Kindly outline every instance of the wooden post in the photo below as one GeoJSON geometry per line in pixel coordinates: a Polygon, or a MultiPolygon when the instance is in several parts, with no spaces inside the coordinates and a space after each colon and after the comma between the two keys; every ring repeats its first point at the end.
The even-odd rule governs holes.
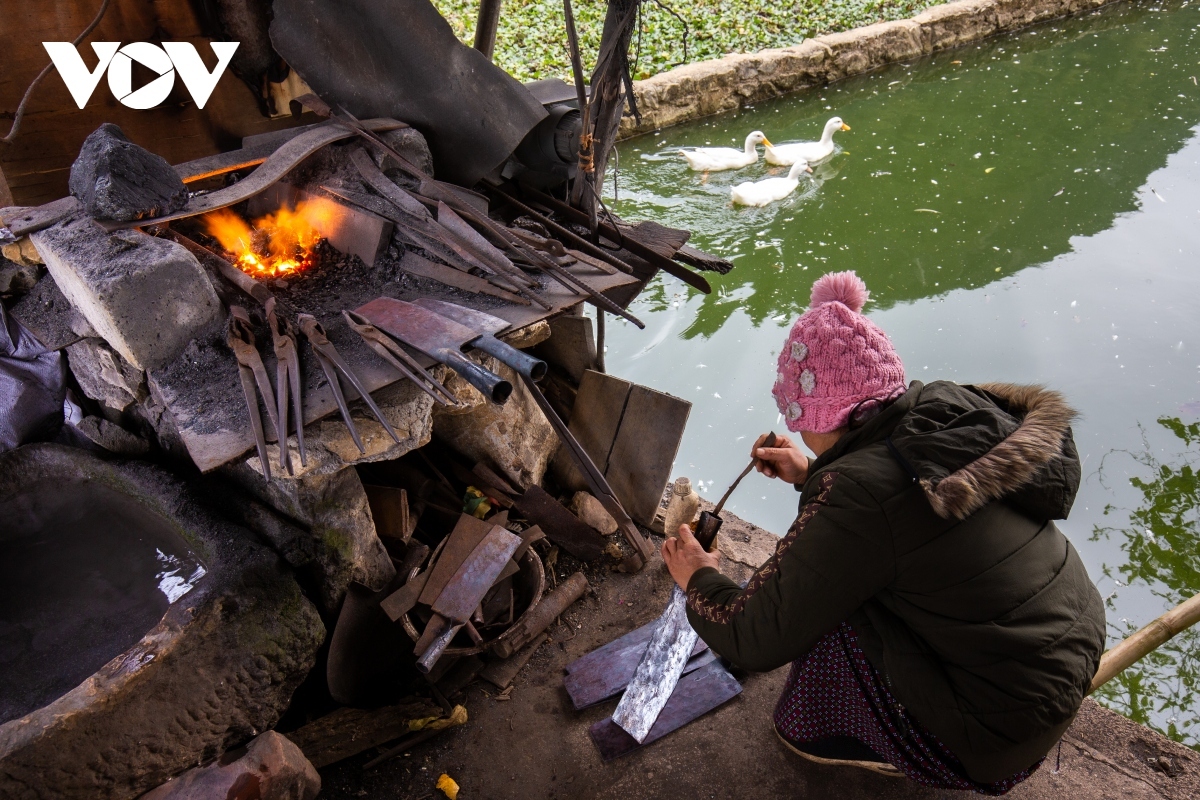
{"type": "Polygon", "coordinates": [[[1161,616],[1139,630],[1103,655],[1089,690],[1090,695],[1121,672],[1170,639],[1200,621],[1200,593],[1161,616]]]}
{"type": "Polygon", "coordinates": [[[501,8],[502,0],[481,0],[478,16],[474,42],[474,48],[490,59],[493,57],[501,8]]]}
{"type": "Polygon", "coordinates": [[[16,205],[12,193],[5,177],[2,164],[0,167],[0,208],[16,205]]]}

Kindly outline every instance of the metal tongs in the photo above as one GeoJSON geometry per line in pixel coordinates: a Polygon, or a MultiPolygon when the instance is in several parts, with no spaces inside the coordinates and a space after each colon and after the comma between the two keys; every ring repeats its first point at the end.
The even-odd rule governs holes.
{"type": "Polygon", "coordinates": [[[273,346],[277,361],[277,374],[276,381],[277,431],[280,447],[280,464],[290,475],[294,474],[287,442],[289,389],[292,403],[292,415],[294,419],[301,466],[307,466],[306,452],[303,428],[303,414],[301,390],[301,376],[294,330],[286,318],[281,318],[275,313],[276,299],[272,296],[265,301],[266,318],[273,337],[273,346]]]}
{"type": "Polygon", "coordinates": [[[375,352],[426,393],[436,402],[442,405],[458,406],[459,402],[455,396],[433,377],[400,345],[373,325],[363,316],[353,311],[344,310],[343,314],[348,324],[375,352]]]}
{"type": "Polygon", "coordinates": [[[266,480],[271,478],[270,466],[267,454],[264,428],[258,402],[258,393],[262,396],[272,426],[275,430],[279,440],[281,453],[279,461],[284,462],[286,447],[286,435],[281,434],[273,402],[274,394],[264,365],[257,349],[252,323],[246,309],[237,305],[231,306],[227,332],[227,342],[234,354],[239,366],[239,375],[250,418],[258,455],[266,480]]]}
{"type": "Polygon", "coordinates": [[[352,385],[393,440],[399,444],[400,439],[361,381],[343,360],[327,337],[324,329],[313,315],[300,314],[297,319],[300,329],[308,340],[326,376],[343,419],[359,452],[365,454],[366,450],[352,420],[349,409],[338,378],[338,372],[352,385]]]}

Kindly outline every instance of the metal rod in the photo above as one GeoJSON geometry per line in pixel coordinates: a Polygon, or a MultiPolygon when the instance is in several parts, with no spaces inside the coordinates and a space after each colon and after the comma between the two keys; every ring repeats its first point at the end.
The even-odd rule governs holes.
{"type": "Polygon", "coordinates": [[[473,47],[491,60],[493,56],[501,10],[502,0],[481,0],[477,20],[473,47]]]}
{"type": "MultiPolygon", "coordinates": [[[[758,461],[757,457],[752,459],[750,463],[739,475],[720,499],[713,512],[714,517],[719,515],[725,503],[744,477],[750,472],[758,461]]],[[[770,431],[762,443],[755,448],[762,447],[773,447],[776,442],[776,435],[770,431]]]]}
{"type": "MultiPolygon", "coordinates": [[[[648,261],[651,265],[679,278],[695,288],[707,294],[712,292],[711,286],[706,279],[630,237],[625,236],[614,226],[606,222],[600,222],[598,230],[605,237],[617,245],[648,261]]],[[[583,212],[539,191],[522,186],[522,190],[543,204],[573,219],[581,224],[586,224],[587,220],[582,218],[583,212]]]]}
{"type": "Polygon", "coordinates": [[[496,184],[489,184],[499,192],[505,199],[524,213],[529,215],[547,227],[585,252],[603,260],[627,274],[633,274],[634,270],[630,265],[608,252],[532,208],[520,200],[506,187],[496,184]]]}
{"type": "Polygon", "coordinates": [[[605,339],[606,319],[603,309],[597,309],[596,314],[596,349],[595,370],[601,373],[606,373],[605,362],[605,339]]]}
{"type": "Polygon", "coordinates": [[[565,445],[592,492],[614,519],[625,538],[635,551],[636,569],[640,569],[651,557],[652,551],[649,544],[633,522],[615,494],[607,480],[561,418],[549,403],[536,383],[526,376],[521,376],[524,383],[547,419],[565,445]]]}

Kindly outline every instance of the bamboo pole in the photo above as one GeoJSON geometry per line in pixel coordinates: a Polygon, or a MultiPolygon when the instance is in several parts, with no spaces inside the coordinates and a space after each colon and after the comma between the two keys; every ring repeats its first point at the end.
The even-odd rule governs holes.
{"type": "Polygon", "coordinates": [[[1200,594],[1197,594],[1148,624],[1103,654],[1099,666],[1090,686],[1089,694],[1093,693],[1108,681],[1176,635],[1200,621],[1200,594]]]}

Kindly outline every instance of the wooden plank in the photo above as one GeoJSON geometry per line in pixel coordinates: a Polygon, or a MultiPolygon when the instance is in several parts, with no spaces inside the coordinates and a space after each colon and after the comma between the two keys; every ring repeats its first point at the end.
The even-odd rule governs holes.
{"type": "MultiPolygon", "coordinates": [[[[579,669],[564,677],[563,685],[576,710],[582,710],[616,696],[624,690],[632,679],[645,653],[647,643],[643,642],[640,647],[631,647],[614,653],[612,659],[594,669],[579,669]]],[[[716,658],[716,654],[711,651],[703,641],[697,641],[691,656],[683,669],[682,675],[686,675],[705,666],[716,658]]]]}
{"type": "Polygon", "coordinates": [[[462,514],[446,541],[437,559],[430,572],[430,577],[419,597],[419,602],[428,605],[432,605],[462,564],[489,533],[493,529],[493,525],[466,514],[462,514]]]}
{"type": "MultiPolygon", "coordinates": [[[[195,107],[179,79],[169,100],[156,108],[144,110],[125,107],[114,96],[102,79],[84,109],[78,108],[58,74],[48,75],[31,96],[21,130],[11,145],[0,147],[0,159],[17,202],[27,206],[44,203],[66,195],[69,168],[86,136],[104,122],[118,124],[130,139],[153,150],[174,164],[229,149],[243,136],[295,125],[299,118],[271,120],[261,114],[253,91],[229,70],[218,82],[203,110],[195,107]]],[[[0,109],[14,110],[30,81],[50,62],[42,43],[46,41],[71,41],[93,20],[100,3],[31,3],[5,2],[0,31],[0,61],[0,109]]],[[[206,64],[212,64],[212,53],[196,12],[198,4],[151,0],[115,0],[88,41],[136,42],[187,41],[195,44],[206,64]]],[[[86,42],[78,50],[90,67],[95,57],[86,42]]]]}
{"type": "Polygon", "coordinates": [[[719,274],[726,274],[732,270],[734,264],[730,261],[710,254],[686,244],[674,255],[675,260],[704,271],[713,271],[719,274]]]}
{"type": "Polygon", "coordinates": [[[416,699],[397,705],[368,710],[344,707],[284,735],[301,749],[307,759],[319,768],[335,763],[408,734],[424,720],[434,720],[444,716],[443,709],[427,700],[416,699]]]}
{"type": "Polygon", "coordinates": [[[663,493],[670,478],[672,469],[691,409],[691,402],[635,384],[630,391],[618,431],[609,453],[605,475],[614,491],[632,518],[643,525],[649,526],[657,512],[663,493]]]}
{"type": "Polygon", "coordinates": [[[412,533],[409,524],[409,512],[407,490],[400,488],[363,484],[366,494],[377,534],[382,537],[407,543],[412,533]]]}
{"type": "Polygon", "coordinates": [[[589,732],[604,761],[612,760],[653,742],[680,728],[740,694],[742,686],[718,661],[713,661],[706,666],[682,678],[641,746],[609,717],[590,726],[589,732]]]}
{"type": "Polygon", "coordinates": [[[43,229],[63,220],[72,215],[83,210],[82,203],[73,196],[68,196],[43,205],[19,210],[5,208],[2,214],[4,224],[14,236],[21,237],[43,229]]]}
{"type": "Polygon", "coordinates": [[[550,364],[561,368],[577,384],[581,381],[584,371],[594,368],[596,361],[596,343],[591,319],[583,316],[563,315],[550,320],[551,335],[548,339],[531,349],[531,353],[550,364]]]}
{"type": "Polygon", "coordinates": [[[619,224],[618,228],[625,239],[632,239],[646,248],[667,259],[673,258],[680,248],[684,246],[692,234],[688,230],[670,228],[653,221],[643,221],[633,224],[619,224]]]}
{"type": "MultiPolygon", "coordinates": [[[[610,452],[618,431],[627,400],[634,384],[624,380],[590,370],[583,371],[568,428],[602,474],[606,472],[610,452]]],[[[554,475],[562,486],[572,491],[591,490],[563,443],[557,452],[553,462],[554,475]]]]}
{"type": "Polygon", "coordinates": [[[514,499],[514,505],[528,520],[541,528],[550,540],[581,560],[587,561],[596,560],[604,554],[605,539],[599,532],[582,522],[543,489],[534,484],[522,495],[514,499]]]}

